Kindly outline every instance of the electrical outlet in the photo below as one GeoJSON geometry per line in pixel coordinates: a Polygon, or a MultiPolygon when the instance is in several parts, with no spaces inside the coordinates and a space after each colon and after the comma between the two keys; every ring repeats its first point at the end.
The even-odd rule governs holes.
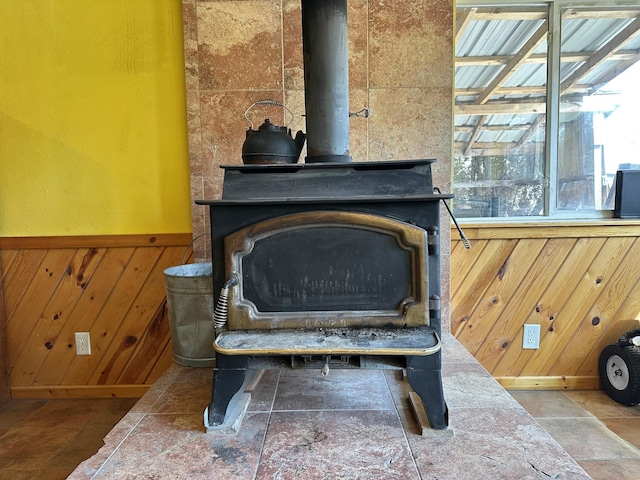
{"type": "Polygon", "coordinates": [[[523,343],[523,349],[538,349],[540,340],[540,324],[524,324],[523,343]]]}
{"type": "Polygon", "coordinates": [[[89,332],[75,332],[76,352],[77,355],[91,355],[91,351],[90,334],[89,332]]]}

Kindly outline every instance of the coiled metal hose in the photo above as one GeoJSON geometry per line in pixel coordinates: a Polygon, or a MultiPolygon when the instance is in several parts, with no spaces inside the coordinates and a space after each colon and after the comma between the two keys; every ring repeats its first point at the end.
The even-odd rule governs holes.
{"type": "Polygon", "coordinates": [[[228,296],[229,288],[238,284],[238,280],[236,276],[232,276],[222,287],[214,310],[213,321],[215,330],[217,331],[225,328],[227,322],[228,304],[228,296]]]}

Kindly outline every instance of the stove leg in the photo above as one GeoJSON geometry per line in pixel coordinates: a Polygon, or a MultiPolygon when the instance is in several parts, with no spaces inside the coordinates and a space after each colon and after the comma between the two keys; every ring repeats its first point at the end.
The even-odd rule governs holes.
{"type": "MultiPolygon", "coordinates": [[[[408,361],[407,376],[409,383],[414,390],[421,398],[425,408],[431,427],[435,429],[445,429],[448,425],[448,409],[444,399],[441,375],[441,370],[437,369],[429,369],[411,368],[412,361],[408,361]]],[[[421,363],[418,357],[411,357],[418,361],[414,363],[421,363]]]]}
{"type": "Polygon", "coordinates": [[[248,357],[244,356],[229,356],[216,354],[216,365],[213,376],[212,396],[208,409],[208,421],[210,426],[214,426],[221,425],[224,421],[228,406],[232,398],[240,389],[244,383],[247,367],[248,357]]]}

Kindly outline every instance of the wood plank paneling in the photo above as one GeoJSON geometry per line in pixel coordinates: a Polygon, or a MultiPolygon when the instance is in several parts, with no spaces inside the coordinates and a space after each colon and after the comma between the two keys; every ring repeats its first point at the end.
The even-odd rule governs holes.
{"type": "Polygon", "coordinates": [[[116,340],[116,335],[129,311],[133,306],[147,278],[150,274],[163,249],[156,247],[137,248],[133,253],[128,264],[113,286],[112,291],[104,307],[93,321],[91,328],[93,341],[91,346],[95,351],[90,362],[84,357],[76,356],[62,380],[62,384],[92,384],[91,379],[101,365],[107,365],[110,360],[107,356],[112,350],[112,345],[116,340]]]}
{"type": "MultiPolygon", "coordinates": [[[[536,375],[549,375],[562,351],[570,344],[576,330],[585,319],[588,311],[604,286],[604,279],[608,279],[617,268],[621,260],[634,243],[634,239],[630,237],[608,238],[602,249],[607,254],[601,254],[596,257],[585,273],[581,277],[574,291],[568,292],[563,306],[554,317],[553,322],[554,326],[553,331],[547,331],[544,340],[544,347],[532,355],[532,360],[524,366],[520,373],[525,376],[536,375]]],[[[570,270],[566,273],[565,282],[575,274],[570,270]]],[[[565,365],[567,375],[571,370],[571,366],[565,365]]],[[[565,262],[560,257],[557,262],[565,262]]]]}
{"type": "MultiPolygon", "coordinates": [[[[541,342],[547,343],[546,336],[564,322],[564,316],[558,320],[558,314],[564,303],[572,294],[579,280],[584,274],[605,243],[605,239],[578,239],[573,248],[566,258],[559,270],[553,277],[533,309],[527,315],[523,323],[541,325],[541,342]]],[[[495,371],[502,369],[510,372],[509,375],[520,375],[524,368],[539,351],[513,348],[504,352],[499,361],[493,369],[495,371]]],[[[518,341],[516,337],[511,343],[518,341]]],[[[535,360],[530,364],[536,364],[535,360]]]]}
{"type": "MultiPolygon", "coordinates": [[[[83,290],[79,295],[78,300],[57,332],[57,337],[49,354],[47,360],[58,365],[57,369],[39,369],[34,380],[34,384],[43,385],[56,385],[63,384],[63,380],[72,365],[76,366],[81,363],[89,363],[88,356],[75,356],[75,341],[74,332],[83,331],[94,332],[94,323],[89,325],[88,319],[96,319],[102,310],[107,306],[115,285],[122,275],[133,253],[134,248],[108,248],[101,258],[88,282],[84,283],[83,290]]],[[[97,352],[96,337],[93,341],[92,348],[93,352],[97,352]]],[[[71,376],[79,371],[71,369],[71,376]]]]}
{"type": "MultiPolygon", "coordinates": [[[[593,347],[599,345],[599,339],[608,329],[610,325],[615,325],[616,318],[624,319],[629,314],[638,316],[640,309],[640,297],[633,295],[633,290],[638,281],[638,272],[640,272],[640,242],[638,238],[620,259],[617,267],[606,280],[603,279],[600,283],[603,287],[594,303],[576,327],[571,340],[565,347],[561,354],[557,357],[557,361],[549,371],[549,375],[557,375],[559,371],[567,371],[568,367],[571,375],[575,375],[593,347]]],[[[596,361],[587,368],[589,374],[597,375],[598,370],[596,361]]]]}
{"type": "MultiPolygon", "coordinates": [[[[12,371],[21,374],[20,383],[24,385],[31,385],[36,384],[35,378],[40,370],[44,362],[55,362],[58,350],[64,349],[71,352],[74,348],[73,342],[58,342],[61,330],[68,321],[78,301],[83,295],[86,278],[90,279],[97,266],[105,253],[105,249],[78,249],[61,276],[55,290],[44,308],[39,314],[39,318],[30,335],[26,337],[21,349],[12,364],[12,371]]],[[[27,314],[35,316],[35,311],[28,311],[27,314]]]]}
{"type": "Polygon", "coordinates": [[[604,346],[616,340],[620,334],[640,324],[640,238],[640,222],[611,220],[606,224],[586,224],[478,225],[464,228],[473,245],[469,252],[458,247],[455,233],[451,258],[452,332],[502,384],[511,388],[597,388],[599,383],[597,365],[600,352],[604,346]],[[541,325],[540,349],[528,350],[521,348],[524,323],[541,325]],[[473,255],[469,254],[477,245],[479,251],[473,255]],[[537,241],[545,242],[541,250],[537,241]]]}
{"type": "Polygon", "coordinates": [[[478,240],[474,245],[473,249],[467,250],[460,241],[456,242],[453,242],[451,255],[461,259],[455,266],[451,265],[451,295],[455,294],[457,289],[462,284],[462,280],[469,275],[469,270],[471,270],[477,259],[481,257],[484,249],[488,243],[488,241],[478,240]]]}
{"type": "MultiPolygon", "coordinates": [[[[496,378],[511,388],[595,388],[597,384],[597,361],[601,348],[640,323],[639,249],[640,223],[624,222],[618,227],[607,225],[571,227],[566,225],[464,228],[473,245],[471,251],[459,247],[455,232],[451,253],[452,331],[496,378]],[[540,350],[522,350],[522,324],[535,323],[542,325],[540,350]]],[[[163,269],[180,263],[192,236],[186,234],[111,238],[94,237],[84,238],[3,240],[0,244],[0,264],[4,293],[10,388],[13,396],[118,396],[142,392],[173,362],[165,303],[163,269]],[[92,356],[75,356],[74,331],[91,332],[92,356]]]]}
{"type": "Polygon", "coordinates": [[[119,384],[118,379],[132,358],[139,350],[139,342],[147,330],[154,324],[165,300],[164,282],[163,271],[170,266],[179,264],[181,254],[184,249],[168,247],[161,254],[139,292],[133,304],[125,316],[120,328],[116,331],[103,358],[91,378],[88,384],[119,384]]]}
{"type": "MultiPolygon", "coordinates": [[[[517,286],[507,309],[505,309],[504,316],[496,321],[500,327],[496,331],[501,335],[505,335],[502,338],[498,337],[498,342],[502,341],[505,348],[497,351],[495,355],[485,358],[487,368],[492,370],[495,375],[501,375],[500,370],[496,367],[503,352],[510,346],[522,346],[521,335],[518,339],[518,333],[522,327],[522,319],[527,317],[530,312],[535,309],[541,294],[547,287],[549,283],[554,277],[560,265],[553,260],[558,257],[564,257],[571,249],[575,243],[574,239],[563,240],[559,239],[547,239],[544,247],[524,276],[522,282],[517,286]]],[[[503,375],[510,375],[510,372],[503,375]]],[[[521,240],[520,243],[527,240],[521,240]]]]}
{"type": "Polygon", "coordinates": [[[4,268],[3,274],[6,312],[13,312],[17,310],[19,302],[22,300],[32,279],[36,274],[37,270],[47,254],[47,250],[0,250],[0,260],[4,268]]]}
{"type": "Polygon", "coordinates": [[[164,285],[163,269],[180,264],[191,240],[191,234],[172,234],[107,237],[52,237],[16,239],[0,239],[0,264],[5,300],[7,351],[10,390],[13,397],[94,396],[140,396],[173,362],[164,285]],[[90,332],[92,355],[76,356],[74,334],[78,331],[90,332]]]}
{"type": "MultiPolygon", "coordinates": [[[[0,282],[0,405],[10,398],[9,392],[8,371],[8,364],[6,352],[6,327],[5,306],[2,282],[0,282]]],[[[0,262],[0,278],[2,278],[2,265],[0,262]]]]}
{"type": "MultiPolygon", "coordinates": [[[[479,325],[470,320],[470,313],[474,311],[477,304],[482,300],[491,281],[496,277],[500,275],[500,271],[518,242],[514,240],[490,242],[483,250],[483,254],[477,257],[473,264],[461,281],[460,286],[452,286],[452,290],[457,292],[452,298],[458,298],[457,303],[452,303],[451,323],[452,329],[459,338],[466,338],[473,350],[478,349],[471,345],[474,341],[473,334],[479,325]],[[462,292],[475,292],[472,296],[460,294],[462,292]]],[[[452,270],[457,269],[457,263],[454,267],[452,262],[452,270]]]]}
{"type": "Polygon", "coordinates": [[[551,241],[540,239],[526,239],[519,242],[500,272],[495,281],[496,285],[491,287],[490,301],[487,305],[487,309],[491,311],[490,315],[477,316],[481,323],[485,324],[485,329],[488,333],[477,340],[478,347],[473,354],[478,359],[483,359],[483,365],[487,368],[492,368],[498,363],[502,355],[514,341],[512,333],[514,329],[513,323],[527,311],[529,305],[534,301],[531,297],[531,285],[538,285],[542,276],[547,273],[545,259],[560,247],[551,241]],[[527,293],[528,298],[523,299],[514,297],[516,289],[527,293]]]}

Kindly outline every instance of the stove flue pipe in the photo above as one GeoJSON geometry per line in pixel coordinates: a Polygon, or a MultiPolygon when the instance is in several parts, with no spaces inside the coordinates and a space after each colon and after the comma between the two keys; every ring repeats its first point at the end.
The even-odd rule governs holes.
{"type": "Polygon", "coordinates": [[[347,0],[302,0],[302,20],[307,144],[306,163],[321,163],[350,162],[349,145],[349,108],[347,14],[347,0]]]}

